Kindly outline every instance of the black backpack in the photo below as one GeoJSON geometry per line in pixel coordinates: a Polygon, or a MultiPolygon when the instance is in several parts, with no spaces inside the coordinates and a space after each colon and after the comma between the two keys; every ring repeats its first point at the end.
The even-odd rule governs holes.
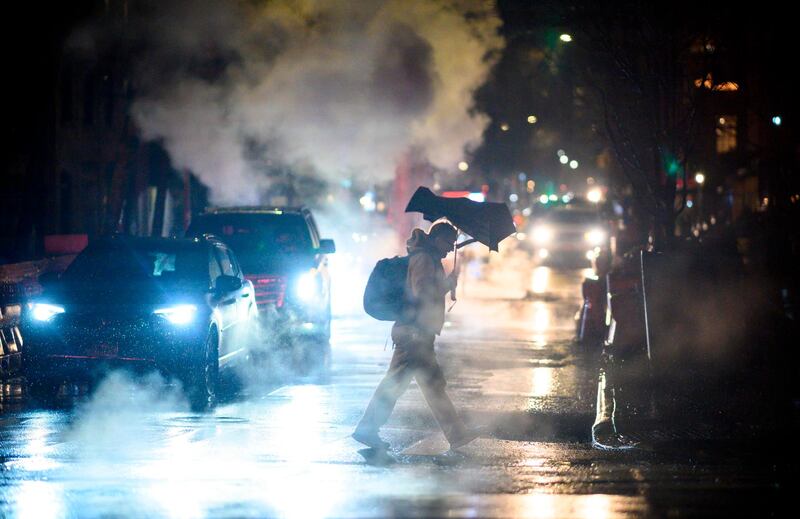
{"type": "Polygon", "coordinates": [[[376,319],[384,321],[396,321],[401,319],[407,301],[406,284],[409,262],[409,256],[397,256],[382,259],[377,262],[370,275],[364,292],[363,303],[366,313],[376,319]]]}

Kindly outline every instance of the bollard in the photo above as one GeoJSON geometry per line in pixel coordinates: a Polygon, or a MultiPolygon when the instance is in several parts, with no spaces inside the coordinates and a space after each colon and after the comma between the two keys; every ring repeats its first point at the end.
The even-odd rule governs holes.
{"type": "Polygon", "coordinates": [[[651,370],[645,314],[644,295],[642,285],[640,253],[625,256],[623,263],[608,273],[606,277],[606,323],[607,327],[598,379],[598,393],[595,422],[592,429],[592,434],[595,445],[600,447],[619,446],[619,437],[622,432],[633,429],[633,421],[652,411],[652,395],[651,370]]]}

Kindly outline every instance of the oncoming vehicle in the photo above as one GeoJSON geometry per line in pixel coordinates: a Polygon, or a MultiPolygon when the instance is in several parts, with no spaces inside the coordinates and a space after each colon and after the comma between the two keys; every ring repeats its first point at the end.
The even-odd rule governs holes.
{"type": "Polygon", "coordinates": [[[182,382],[192,407],[198,410],[214,403],[219,370],[247,357],[247,327],[255,321],[255,299],[252,284],[243,278],[236,258],[224,243],[212,237],[189,239],[141,238],[117,236],[92,241],[57,280],[45,281],[43,294],[29,304],[23,320],[25,337],[24,368],[29,390],[35,397],[54,397],[64,381],[93,381],[114,368],[125,368],[140,372],[154,369],[182,382]]]}
{"type": "Polygon", "coordinates": [[[531,241],[533,257],[541,263],[587,265],[597,257],[603,248],[607,247],[608,237],[607,226],[603,220],[600,213],[595,209],[566,205],[553,209],[532,221],[526,238],[531,241]]]}
{"type": "Polygon", "coordinates": [[[331,310],[330,280],[327,255],[336,251],[333,240],[321,239],[311,212],[305,208],[230,207],[210,209],[205,213],[195,217],[188,231],[189,235],[212,233],[224,240],[238,255],[246,278],[252,282],[262,323],[275,343],[292,342],[298,338],[308,338],[310,343],[325,346],[330,338],[331,310]]]}

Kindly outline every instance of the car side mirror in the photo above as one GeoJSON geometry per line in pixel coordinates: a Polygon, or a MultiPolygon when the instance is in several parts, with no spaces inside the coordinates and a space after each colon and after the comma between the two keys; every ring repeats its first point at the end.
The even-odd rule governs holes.
{"type": "Polygon", "coordinates": [[[335,242],[331,239],[320,239],[319,253],[326,254],[331,254],[336,252],[335,242]]]}
{"type": "Polygon", "coordinates": [[[221,275],[216,278],[215,285],[215,290],[218,292],[232,292],[241,289],[243,285],[242,281],[239,277],[235,276],[227,275],[221,275]]]}

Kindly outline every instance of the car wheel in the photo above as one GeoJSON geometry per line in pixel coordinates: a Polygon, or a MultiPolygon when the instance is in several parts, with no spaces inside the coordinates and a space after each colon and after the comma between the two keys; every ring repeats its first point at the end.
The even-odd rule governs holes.
{"type": "Polygon", "coordinates": [[[190,371],[188,385],[188,394],[190,406],[193,411],[203,411],[213,406],[216,400],[216,393],[218,381],[219,370],[218,347],[218,335],[216,330],[212,329],[208,334],[203,347],[196,357],[190,371]]]}

